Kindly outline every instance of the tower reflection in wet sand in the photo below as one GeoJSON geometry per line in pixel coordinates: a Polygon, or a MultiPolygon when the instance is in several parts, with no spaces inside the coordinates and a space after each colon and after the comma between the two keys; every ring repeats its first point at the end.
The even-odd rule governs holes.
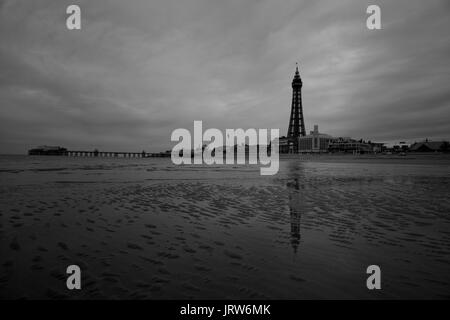
{"type": "Polygon", "coordinates": [[[306,208],[306,203],[304,195],[304,186],[301,182],[301,178],[299,173],[302,172],[303,167],[302,169],[299,165],[295,165],[288,169],[292,172],[292,176],[289,177],[286,185],[288,192],[288,202],[290,218],[290,224],[291,228],[290,237],[290,241],[295,254],[297,251],[300,244],[301,236],[300,225],[302,212],[304,212],[306,208]]]}

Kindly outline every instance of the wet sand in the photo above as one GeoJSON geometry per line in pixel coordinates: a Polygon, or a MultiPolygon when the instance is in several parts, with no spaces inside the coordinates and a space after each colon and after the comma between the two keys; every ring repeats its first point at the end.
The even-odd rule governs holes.
{"type": "Polygon", "coordinates": [[[363,298],[450,298],[450,157],[435,155],[416,157],[324,156],[282,157],[278,175],[260,176],[258,166],[174,166],[169,159],[128,159],[0,156],[0,299],[30,298],[65,298],[147,299],[222,298],[242,299],[363,298]],[[382,272],[382,291],[367,291],[365,269],[372,264],[380,265],[382,272]],[[78,264],[82,271],[82,291],[69,291],[66,287],[66,266],[78,264]]]}

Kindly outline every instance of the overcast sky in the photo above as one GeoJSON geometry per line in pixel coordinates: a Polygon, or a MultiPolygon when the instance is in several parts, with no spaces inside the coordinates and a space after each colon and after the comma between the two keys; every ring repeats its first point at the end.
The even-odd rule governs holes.
{"type": "Polygon", "coordinates": [[[170,141],[171,131],[180,127],[192,130],[194,120],[203,120],[204,128],[280,128],[281,135],[286,135],[291,105],[291,81],[298,61],[303,84],[303,105],[307,133],[318,123],[320,131],[336,136],[348,136],[376,141],[411,141],[424,138],[450,138],[450,0],[337,1],[265,0],[134,0],[58,1],[0,0],[0,153],[24,153],[28,148],[43,144],[64,146],[71,149],[94,149],[117,151],[159,151],[169,149],[175,144],[170,141]],[[82,30],[69,32],[66,27],[66,7],[77,3],[82,9],[82,30]],[[366,9],[369,4],[378,4],[381,8],[382,30],[371,31],[366,28],[366,9]]]}

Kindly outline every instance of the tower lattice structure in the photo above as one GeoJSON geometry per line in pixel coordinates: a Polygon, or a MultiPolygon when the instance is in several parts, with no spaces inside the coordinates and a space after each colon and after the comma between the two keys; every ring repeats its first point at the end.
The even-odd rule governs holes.
{"type": "Polygon", "coordinates": [[[291,113],[290,118],[288,131],[287,136],[290,140],[295,141],[294,145],[294,149],[297,150],[298,139],[297,138],[301,136],[305,136],[306,132],[304,122],[301,91],[302,87],[302,83],[297,64],[295,74],[292,83],[293,92],[292,99],[291,113]]]}

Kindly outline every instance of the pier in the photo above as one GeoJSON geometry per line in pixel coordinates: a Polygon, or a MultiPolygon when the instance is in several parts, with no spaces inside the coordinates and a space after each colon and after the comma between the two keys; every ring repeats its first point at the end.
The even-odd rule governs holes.
{"type": "Polygon", "coordinates": [[[172,153],[168,152],[153,153],[145,152],[119,152],[97,151],[99,150],[91,151],[68,150],[68,151],[63,152],[63,156],[82,157],[103,157],[126,158],[138,158],[161,157],[170,157],[172,153]]]}
{"type": "Polygon", "coordinates": [[[83,157],[100,157],[123,158],[142,158],[165,157],[171,157],[171,152],[169,151],[156,153],[146,152],[145,151],[139,152],[128,152],[106,151],[100,151],[96,149],[92,151],[80,150],[67,150],[66,148],[58,147],[45,146],[41,146],[36,148],[28,150],[28,155],[47,155],[60,156],[83,157]]]}

